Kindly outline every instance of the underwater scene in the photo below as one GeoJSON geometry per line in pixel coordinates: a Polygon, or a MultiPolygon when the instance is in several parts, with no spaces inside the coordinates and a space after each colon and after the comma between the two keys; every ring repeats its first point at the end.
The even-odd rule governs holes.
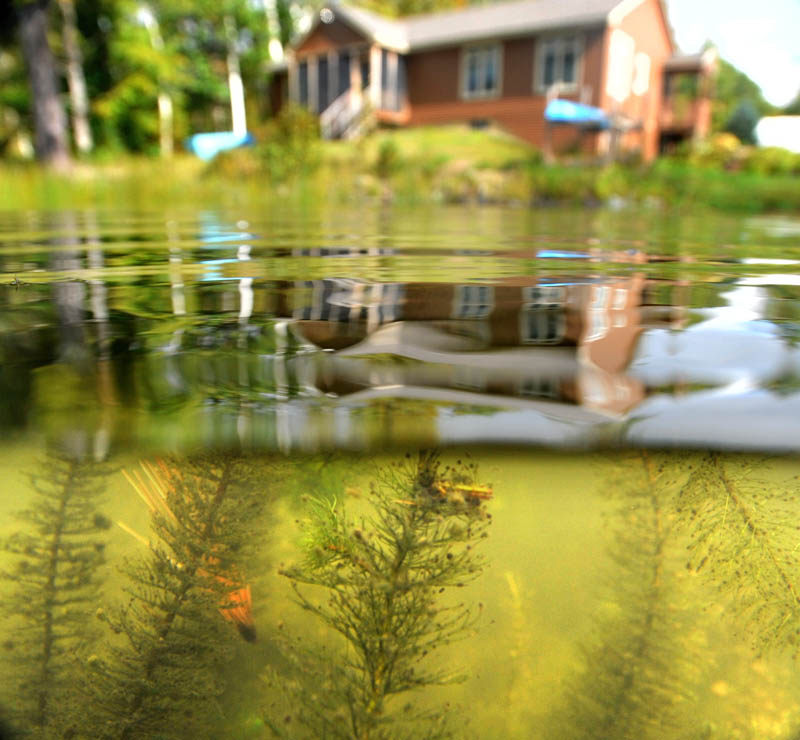
{"type": "Polygon", "coordinates": [[[330,209],[245,202],[197,210],[136,203],[124,209],[8,213],[0,221],[0,738],[271,738],[379,740],[422,738],[782,738],[800,738],[800,219],[672,216],[647,212],[443,208],[330,209]]]}

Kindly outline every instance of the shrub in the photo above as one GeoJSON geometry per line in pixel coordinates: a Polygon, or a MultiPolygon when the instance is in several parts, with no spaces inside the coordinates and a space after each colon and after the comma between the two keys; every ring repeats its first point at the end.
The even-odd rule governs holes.
{"type": "Polygon", "coordinates": [[[402,162],[402,158],[398,147],[393,138],[383,138],[379,144],[376,159],[374,166],[375,173],[382,179],[387,179],[400,168],[402,162]]]}
{"type": "Polygon", "coordinates": [[[784,175],[800,173],[800,155],[779,147],[765,147],[749,149],[742,162],[743,168],[747,171],[765,175],[784,175]]]}
{"type": "Polygon", "coordinates": [[[279,114],[264,126],[258,136],[259,143],[257,150],[265,171],[271,180],[279,182],[312,172],[319,165],[320,157],[318,149],[319,138],[319,124],[317,118],[305,109],[299,106],[291,104],[284,107],[279,114]]]}

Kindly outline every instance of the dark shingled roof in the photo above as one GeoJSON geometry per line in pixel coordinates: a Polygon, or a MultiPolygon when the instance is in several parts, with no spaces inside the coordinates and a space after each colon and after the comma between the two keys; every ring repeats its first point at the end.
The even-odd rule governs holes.
{"type": "Polygon", "coordinates": [[[383,45],[402,52],[491,38],[509,37],[542,30],[601,24],[606,22],[611,11],[620,4],[622,0],[514,0],[510,2],[502,2],[398,19],[389,19],[366,10],[339,3],[331,3],[331,9],[370,38],[383,45]]]}

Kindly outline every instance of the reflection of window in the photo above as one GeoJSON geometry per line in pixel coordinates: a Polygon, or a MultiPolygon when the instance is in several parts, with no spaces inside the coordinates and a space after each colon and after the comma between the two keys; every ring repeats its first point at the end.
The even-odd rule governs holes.
{"type": "Polygon", "coordinates": [[[532,306],[526,306],[520,314],[520,343],[529,345],[556,344],[561,342],[565,335],[565,319],[564,312],[560,308],[532,306]]]}
{"type": "Polygon", "coordinates": [[[555,398],[559,397],[560,391],[558,378],[542,376],[540,377],[528,377],[523,379],[519,387],[519,393],[521,396],[555,398]]]}
{"type": "Polygon", "coordinates": [[[490,314],[493,307],[493,290],[491,286],[479,285],[460,285],[455,288],[454,300],[452,317],[456,319],[478,319],[485,318],[490,314]]]}
{"type": "Polygon", "coordinates": [[[457,365],[453,368],[452,385],[457,388],[475,391],[481,391],[485,389],[487,382],[487,371],[484,369],[466,366],[457,365]]]}
{"type": "Polygon", "coordinates": [[[462,98],[478,98],[495,96],[500,93],[501,46],[497,44],[469,47],[463,51],[462,98]]]}
{"type": "Polygon", "coordinates": [[[609,286],[594,286],[591,290],[591,294],[588,308],[593,310],[598,309],[607,308],[610,291],[609,286]]]}
{"type": "Polygon", "coordinates": [[[539,42],[538,47],[536,79],[538,91],[545,92],[553,85],[558,83],[563,91],[577,88],[579,80],[579,66],[581,55],[581,42],[579,37],[557,37],[545,39],[539,42]]]}
{"type": "Polygon", "coordinates": [[[539,285],[523,287],[522,297],[523,303],[530,305],[546,306],[550,305],[555,306],[563,305],[565,301],[565,290],[562,286],[550,285],[539,285]]]}
{"type": "Polygon", "coordinates": [[[590,309],[587,313],[587,329],[584,337],[584,341],[588,342],[597,340],[602,338],[607,334],[609,327],[609,319],[606,309],[590,309]]]}

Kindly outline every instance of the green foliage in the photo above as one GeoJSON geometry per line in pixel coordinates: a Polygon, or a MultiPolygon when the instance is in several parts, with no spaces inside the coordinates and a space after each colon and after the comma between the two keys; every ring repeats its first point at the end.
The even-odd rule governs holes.
{"type": "Polygon", "coordinates": [[[786,106],[782,109],[781,114],[786,115],[800,115],[800,89],[792,101],[786,106]]]}
{"type": "Polygon", "coordinates": [[[105,471],[92,463],[52,453],[29,478],[35,494],[30,508],[19,514],[27,528],[8,538],[4,549],[14,555],[14,570],[2,573],[2,577],[17,587],[4,603],[8,623],[14,624],[7,644],[15,669],[10,673],[17,696],[15,703],[21,724],[37,736],[48,736],[63,726],[65,705],[71,689],[79,679],[77,656],[90,636],[91,616],[100,585],[97,571],[104,561],[104,540],[98,535],[111,524],[98,510],[105,471]]]}
{"type": "Polygon", "coordinates": [[[800,154],[778,147],[759,147],[748,150],[740,159],[742,170],[768,176],[775,175],[782,176],[800,174],[800,154]]]}
{"type": "Polygon", "coordinates": [[[376,175],[384,180],[389,178],[393,174],[402,166],[402,161],[399,149],[394,139],[390,138],[384,138],[379,144],[376,158],[374,168],[376,175]]]}
{"type": "Polygon", "coordinates": [[[320,143],[318,119],[303,107],[291,104],[284,107],[278,115],[259,128],[255,133],[258,143],[254,149],[241,149],[222,153],[216,156],[209,166],[209,172],[232,178],[267,177],[272,184],[281,184],[306,177],[316,170],[320,163],[320,143]]]}
{"type": "Polygon", "coordinates": [[[754,131],[760,117],[758,111],[753,103],[749,100],[743,100],[738,103],[725,123],[724,130],[734,134],[741,141],[748,144],[754,144],[755,140],[754,131]]]}
{"type": "Polygon", "coordinates": [[[726,126],[736,108],[746,101],[752,106],[758,118],[773,112],[773,107],[765,100],[761,91],[757,84],[730,63],[724,60],[719,60],[712,101],[712,132],[720,132],[726,130],[726,126]]]}
{"type": "Polygon", "coordinates": [[[287,656],[296,669],[294,678],[273,676],[273,683],[281,686],[292,723],[275,722],[273,709],[267,721],[277,735],[285,737],[369,739],[411,737],[450,737],[445,708],[418,709],[404,697],[409,691],[456,681],[460,677],[450,671],[426,668],[428,654],[455,639],[462,638],[474,627],[476,615],[466,604],[443,601],[441,594],[451,588],[460,588],[479,574],[485,564],[473,547],[486,533],[489,517],[482,503],[474,465],[442,466],[436,453],[422,451],[417,458],[380,469],[370,491],[371,514],[357,518],[347,513],[342,499],[313,500],[310,519],[305,523],[306,557],[301,564],[283,570],[291,580],[300,605],[342,639],[344,650],[332,652],[303,641],[291,644],[287,656]],[[322,590],[319,599],[303,586],[322,590]]]}
{"type": "Polygon", "coordinates": [[[258,153],[264,169],[272,181],[280,182],[311,173],[319,164],[319,123],[316,117],[301,106],[288,105],[281,110],[280,114],[266,124],[259,133],[258,153]]]}
{"type": "Polygon", "coordinates": [[[223,691],[220,674],[230,655],[234,632],[219,613],[234,605],[231,590],[243,586],[239,568],[249,551],[254,523],[266,499],[260,470],[251,461],[233,456],[206,455],[184,460],[171,460],[162,466],[160,476],[163,500],[153,505],[153,527],[159,538],[147,554],[129,563],[125,569],[130,581],[127,604],[102,615],[111,630],[107,650],[86,660],[87,704],[70,718],[83,737],[119,739],[185,737],[207,732],[219,712],[213,700],[223,691]]]}
{"type": "Polygon", "coordinates": [[[359,4],[379,14],[391,17],[400,17],[414,14],[425,13],[462,7],[464,3],[457,0],[361,0],[359,4]]]}

